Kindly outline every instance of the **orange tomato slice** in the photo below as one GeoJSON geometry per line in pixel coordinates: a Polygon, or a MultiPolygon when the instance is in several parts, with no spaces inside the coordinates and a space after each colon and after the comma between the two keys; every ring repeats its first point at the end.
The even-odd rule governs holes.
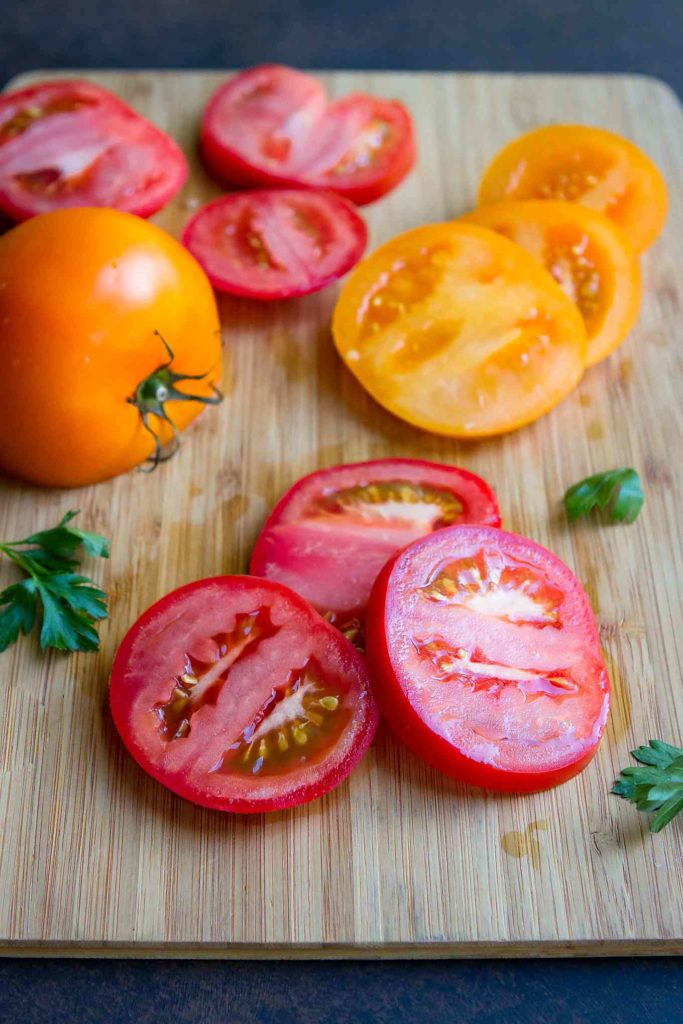
{"type": "Polygon", "coordinates": [[[537,419],[567,395],[582,376],[586,354],[586,329],[577,308],[532,254],[492,231],[472,224],[453,222],[416,228],[390,241],[357,266],[344,285],[333,316],[333,338],[343,361],[369,393],[389,411],[413,424],[441,435],[475,437],[507,432],[537,419]]]}
{"type": "Polygon", "coordinates": [[[558,200],[530,200],[495,204],[479,208],[464,216],[462,220],[490,228],[520,245],[537,257],[578,307],[585,323],[588,339],[587,365],[593,365],[606,357],[625,339],[637,319],[641,298],[641,279],[637,255],[621,231],[604,214],[579,204],[558,200]]]}
{"type": "Polygon", "coordinates": [[[482,206],[506,200],[559,199],[574,201],[603,212],[622,229],[635,248],[640,251],[651,245],[662,231],[668,207],[667,188],[663,177],[651,159],[631,141],[604,129],[573,125],[553,125],[534,130],[516,139],[499,152],[485,171],[479,190],[478,205],[482,206]]]}

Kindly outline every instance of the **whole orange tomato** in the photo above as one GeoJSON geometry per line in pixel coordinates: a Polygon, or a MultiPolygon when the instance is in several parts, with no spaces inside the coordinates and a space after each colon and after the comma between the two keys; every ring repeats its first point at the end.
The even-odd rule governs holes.
{"type": "Polygon", "coordinates": [[[188,251],[163,230],[133,215],[109,209],[81,208],[52,212],[26,221],[0,239],[0,470],[42,485],[77,486],[110,478],[150,459],[152,465],[168,456],[177,445],[177,435],[210,403],[220,401],[221,353],[220,325],[214,295],[204,272],[188,251]]]}

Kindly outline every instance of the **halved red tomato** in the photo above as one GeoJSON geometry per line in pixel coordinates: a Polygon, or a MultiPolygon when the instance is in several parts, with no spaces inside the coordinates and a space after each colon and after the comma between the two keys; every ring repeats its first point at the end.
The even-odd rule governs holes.
{"type": "Polygon", "coordinates": [[[182,186],[187,176],[187,163],[180,149],[168,135],[136,113],[115,95],[92,83],[78,80],[57,80],[37,84],[0,96],[0,208],[14,220],[23,220],[35,215],[63,207],[88,206],[111,207],[146,217],[163,207],[182,186]]]}
{"type": "Polygon", "coordinates": [[[464,469],[418,460],[396,458],[335,466],[312,473],[298,481],[280,500],[266,522],[253,551],[250,568],[253,574],[280,581],[300,593],[351,639],[361,643],[367,602],[377,574],[393,555],[418,537],[454,523],[471,522],[497,527],[501,521],[495,493],[486,481],[464,469]]]}
{"type": "Polygon", "coordinates": [[[381,709],[399,737],[420,756],[443,771],[467,783],[504,791],[531,792],[557,785],[579,772],[593,758],[607,719],[610,689],[594,615],[579,581],[557,557],[531,540],[499,530],[469,524],[444,529],[418,540],[387,565],[375,584],[368,610],[367,633],[371,676],[381,709]]]}
{"type": "Polygon", "coordinates": [[[225,811],[264,812],[301,804],[321,796],[345,779],[369,747],[379,720],[363,659],[340,633],[327,623],[299,596],[277,583],[245,576],[227,576],[203,580],[184,586],[158,601],[130,628],[115,657],[110,684],[111,713],[128,751],[149,774],[177,794],[197,804],[225,811]]]}
{"type": "Polygon", "coordinates": [[[334,193],[315,190],[279,190],[236,193],[219,198],[198,211],[185,227],[181,240],[204,268],[216,290],[263,300],[285,299],[317,291],[340,277],[359,261],[367,245],[367,229],[364,221],[350,203],[334,193]]]}
{"type": "Polygon", "coordinates": [[[200,149],[208,168],[219,178],[244,187],[314,187],[331,189],[359,205],[370,203],[394,188],[412,168],[416,157],[414,130],[409,112],[400,102],[357,93],[329,103],[323,86],[311,76],[291,68],[275,65],[261,65],[239,73],[218,89],[208,103],[201,126],[200,149]]]}

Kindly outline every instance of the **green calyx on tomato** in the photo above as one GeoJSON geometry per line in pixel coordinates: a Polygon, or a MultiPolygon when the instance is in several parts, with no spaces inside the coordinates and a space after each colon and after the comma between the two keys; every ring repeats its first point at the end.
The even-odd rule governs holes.
{"type": "Polygon", "coordinates": [[[180,446],[180,439],[177,428],[166,408],[166,403],[170,401],[197,402],[209,405],[215,405],[223,402],[223,394],[215,385],[211,385],[213,395],[203,396],[180,391],[175,385],[184,381],[197,380],[205,380],[210,371],[200,374],[178,374],[171,369],[175,353],[159,332],[155,331],[155,335],[160,339],[168,355],[168,360],[140,382],[133,395],[127,401],[138,409],[145,429],[152,435],[155,443],[155,450],[148,460],[149,466],[139,468],[144,472],[151,472],[160,464],[167,461],[176,454],[180,446]],[[159,434],[150,421],[150,416],[154,416],[168,424],[173,432],[172,440],[165,450],[159,434]]]}

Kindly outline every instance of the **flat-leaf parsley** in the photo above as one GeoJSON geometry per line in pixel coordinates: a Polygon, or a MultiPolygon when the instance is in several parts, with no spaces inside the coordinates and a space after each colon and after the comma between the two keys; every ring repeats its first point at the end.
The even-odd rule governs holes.
{"type": "Polygon", "coordinates": [[[88,578],[74,571],[79,567],[80,548],[88,555],[107,558],[109,554],[109,542],[100,535],[81,530],[69,525],[78,512],[72,511],[67,513],[55,528],[34,534],[20,541],[0,543],[0,551],[9,557],[28,577],[9,586],[0,593],[0,652],[16,641],[21,633],[28,634],[34,627],[41,611],[40,643],[43,649],[50,647],[63,651],[94,651],[99,649],[99,639],[95,624],[108,616],[105,593],[88,578]]]}

